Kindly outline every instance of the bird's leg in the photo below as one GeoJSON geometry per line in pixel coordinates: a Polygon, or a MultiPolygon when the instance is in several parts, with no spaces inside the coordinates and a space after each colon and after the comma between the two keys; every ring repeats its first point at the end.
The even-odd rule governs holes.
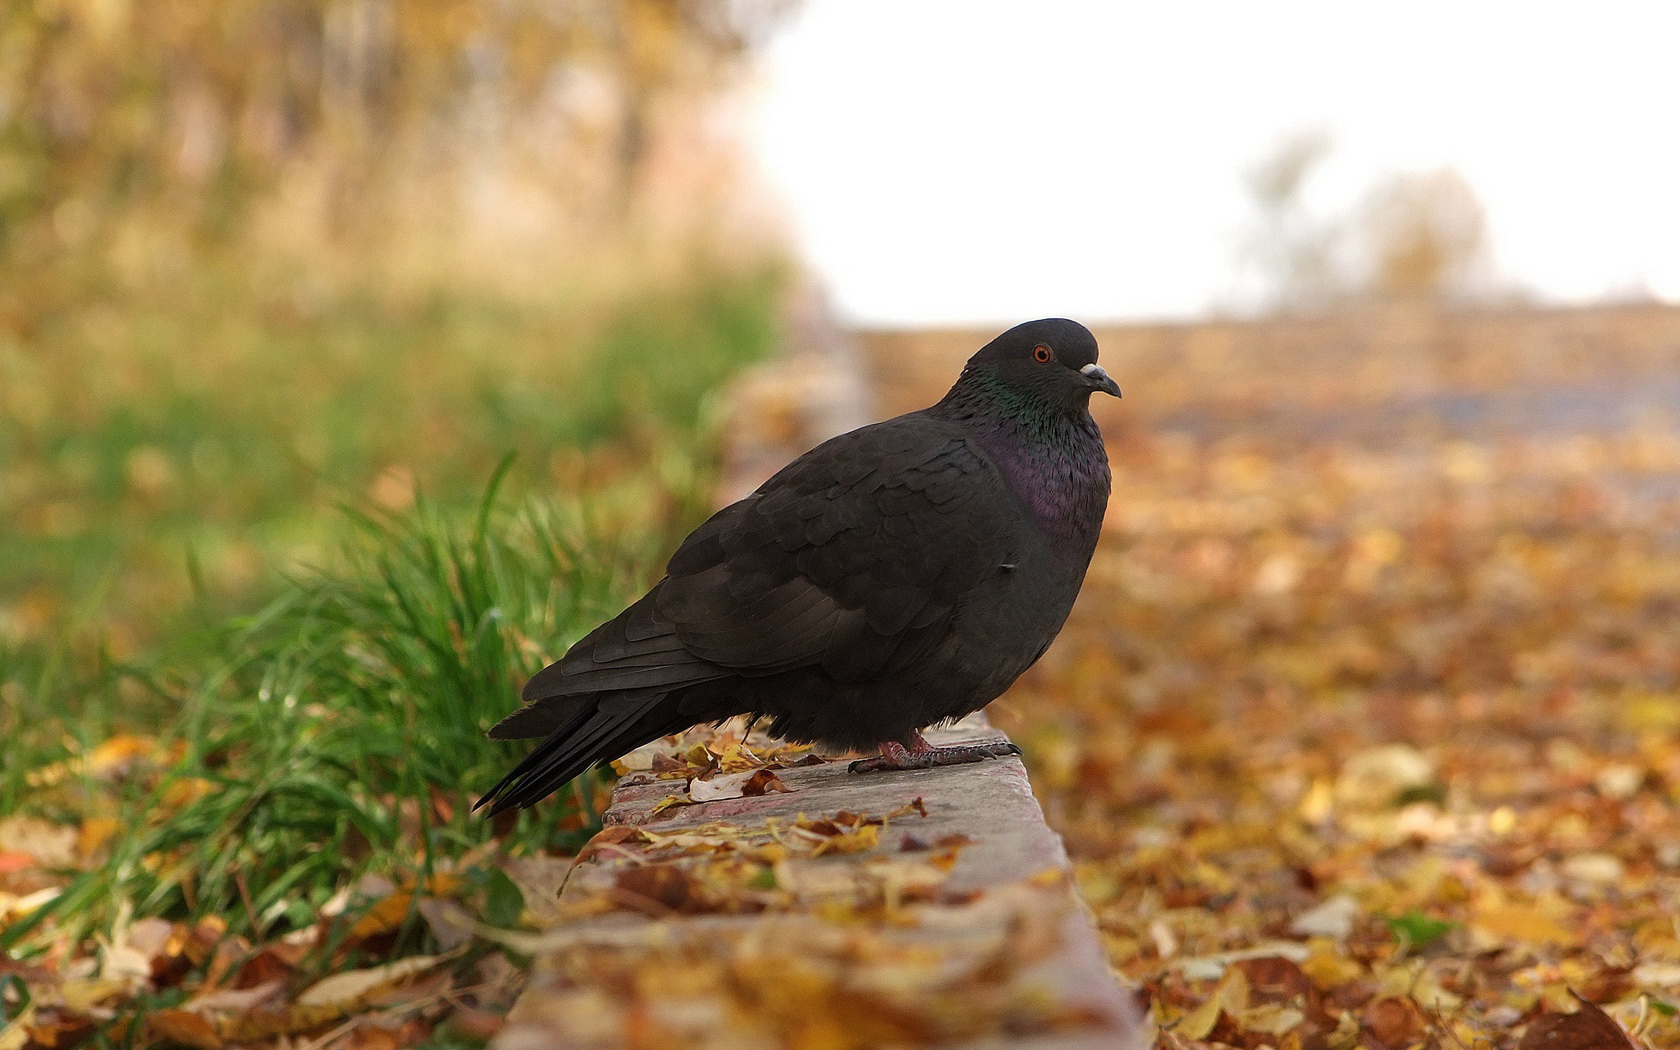
{"type": "Polygon", "coordinates": [[[879,745],[881,753],[878,757],[855,761],[848,767],[851,773],[921,769],[939,766],[971,763],[991,758],[1022,754],[1021,749],[1011,742],[999,741],[938,747],[930,745],[918,730],[913,734],[912,743],[908,748],[896,741],[884,741],[879,745]]]}

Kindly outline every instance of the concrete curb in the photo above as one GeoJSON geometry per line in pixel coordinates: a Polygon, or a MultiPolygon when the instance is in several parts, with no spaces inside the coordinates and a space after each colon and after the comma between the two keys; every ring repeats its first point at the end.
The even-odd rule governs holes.
{"type": "MultiPolygon", "coordinates": [[[[1139,1047],[1133,1002],[1109,973],[1089,915],[1072,890],[1068,861],[1058,837],[1046,826],[1019,758],[922,771],[852,775],[843,759],[776,770],[783,791],[671,808],[666,800],[682,793],[686,782],[638,772],[620,779],[598,849],[585,851],[560,894],[560,909],[571,918],[535,944],[532,979],[498,1042],[499,1050],[604,1049],[637,1025],[659,1034],[659,1044],[689,1047],[932,1046],[977,1050],[1086,1050],[1139,1047]],[[850,814],[868,820],[894,814],[871,837],[871,849],[791,857],[773,866],[778,894],[771,905],[745,914],[720,913],[716,899],[693,914],[695,895],[731,863],[718,854],[737,842],[769,842],[782,832],[850,814]],[[763,977],[764,970],[806,969],[784,993],[799,1006],[802,1035],[873,1023],[894,1009],[927,1012],[897,1039],[859,1043],[807,1042],[772,1016],[744,1022],[750,1004],[781,994],[777,976],[763,977]],[[662,988],[629,1004],[603,1003],[597,982],[614,969],[637,972],[662,988]],[[882,907],[874,893],[897,884],[904,903],[882,907]],[[731,974],[723,983],[695,982],[698,968],[731,974]]],[[[936,744],[1005,739],[979,718],[928,735],[936,744]]]]}

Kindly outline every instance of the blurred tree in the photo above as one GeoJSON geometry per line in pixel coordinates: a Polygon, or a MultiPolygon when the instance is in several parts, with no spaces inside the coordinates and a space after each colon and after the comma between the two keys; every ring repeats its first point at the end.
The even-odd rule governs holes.
{"type": "Polygon", "coordinates": [[[1291,310],[1322,308],[1340,296],[1344,275],[1338,265],[1339,228],[1311,214],[1304,193],[1312,174],[1332,150],[1330,136],[1318,130],[1289,135],[1248,171],[1244,182],[1259,214],[1243,250],[1244,260],[1258,273],[1261,299],[1272,309],[1291,310]]]}
{"type": "MultiPolygon", "coordinates": [[[[704,94],[719,87],[793,0],[506,0],[15,0],[0,6],[0,331],[17,330],[73,294],[66,271],[122,256],[125,226],[145,219],[149,237],[178,237],[186,248],[223,238],[245,218],[252,202],[303,165],[317,170],[338,221],[372,220],[392,167],[467,168],[498,152],[524,153],[552,173],[583,157],[616,169],[601,182],[623,199],[633,195],[659,109],[671,98],[704,94]]],[[[588,183],[572,182],[566,192],[588,197],[588,183]]]]}
{"type": "Polygon", "coordinates": [[[1259,278],[1257,297],[1264,309],[1287,311],[1315,310],[1376,300],[1442,301],[1476,299],[1515,292],[1495,288],[1483,205],[1464,177],[1452,169],[1390,175],[1366,196],[1364,203],[1339,214],[1317,215],[1307,206],[1306,190],[1316,170],[1330,153],[1331,141],[1322,132],[1307,132],[1286,138],[1248,172],[1245,182],[1258,214],[1242,251],[1242,263],[1259,278]]]}
{"type": "Polygon", "coordinates": [[[1488,263],[1488,246],[1484,208],[1471,186],[1456,170],[1445,168],[1431,172],[1402,174],[1392,177],[1372,194],[1361,221],[1361,234],[1368,242],[1371,270],[1367,289],[1372,296],[1389,299],[1448,299],[1469,297],[1483,290],[1488,263]]]}

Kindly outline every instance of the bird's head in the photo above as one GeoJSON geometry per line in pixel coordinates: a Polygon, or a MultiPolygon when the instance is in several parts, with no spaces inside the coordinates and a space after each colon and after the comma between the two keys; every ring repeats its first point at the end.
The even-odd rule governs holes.
{"type": "Polygon", "coordinates": [[[1092,393],[1100,392],[1119,397],[1120,388],[1097,363],[1098,347],[1095,337],[1085,326],[1069,319],[1053,318],[1022,323],[1000,334],[970,358],[963,373],[1040,404],[1053,405],[1071,410],[1085,408],[1092,393]]]}

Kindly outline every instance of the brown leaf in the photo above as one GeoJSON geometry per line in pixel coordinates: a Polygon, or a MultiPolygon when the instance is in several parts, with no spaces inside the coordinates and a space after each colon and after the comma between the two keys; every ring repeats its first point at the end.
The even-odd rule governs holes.
{"type": "Polygon", "coordinates": [[[672,864],[651,864],[627,868],[616,875],[614,885],[621,903],[656,916],[694,909],[702,897],[700,886],[688,872],[672,864]]]}
{"type": "Polygon", "coordinates": [[[751,774],[742,786],[743,795],[747,797],[757,797],[762,796],[772,791],[784,793],[793,791],[775,773],[767,769],[761,769],[751,774]]]}
{"type": "Polygon", "coordinates": [[[1639,1050],[1632,1040],[1616,1021],[1595,1004],[1572,992],[1581,1007],[1575,1013],[1542,1015],[1531,1022],[1519,1046],[1519,1050],[1639,1050]]]}
{"type": "Polygon", "coordinates": [[[232,982],[234,987],[248,988],[290,978],[299,962],[308,951],[303,946],[277,942],[265,946],[241,964],[232,982]]]}
{"type": "Polygon", "coordinates": [[[607,847],[619,844],[640,835],[640,829],[629,825],[614,825],[604,828],[590,839],[579,852],[580,861],[607,847]]]}
{"type": "MultiPolygon", "coordinates": [[[[409,885],[384,897],[357,918],[349,933],[351,940],[366,940],[401,928],[415,909],[416,894],[413,886],[409,885]]],[[[459,891],[463,880],[458,876],[446,873],[436,873],[427,880],[423,892],[430,896],[445,897],[459,891]]]]}
{"type": "Polygon", "coordinates": [[[930,843],[912,834],[906,834],[900,841],[900,852],[920,852],[935,849],[959,849],[975,842],[972,837],[961,833],[949,833],[930,843]]]}
{"type": "Polygon", "coordinates": [[[28,1046],[46,1048],[66,1048],[79,1046],[96,1031],[98,1024],[86,1015],[71,1011],[45,1010],[37,1013],[25,1027],[29,1038],[28,1046]]]}
{"type": "Polygon", "coordinates": [[[1376,1050],[1404,1050],[1422,1040],[1427,1030],[1426,1020],[1420,1008],[1409,998],[1397,996],[1384,996],[1372,1000],[1364,1009],[1361,1028],[1366,1044],[1376,1050]]]}
{"type": "Polygon", "coordinates": [[[212,1022],[200,1014],[184,1009],[167,1009],[153,1012],[147,1016],[147,1026],[152,1035],[159,1039],[207,1050],[220,1050],[224,1043],[212,1022]]]}
{"type": "Polygon", "coordinates": [[[1312,978],[1296,963],[1283,957],[1269,956],[1260,958],[1240,960],[1233,963],[1232,967],[1241,971],[1247,980],[1251,999],[1255,1003],[1280,1004],[1298,1007],[1316,1027],[1331,1029],[1335,1028],[1335,1021],[1324,1009],[1318,989],[1312,978]]]}

